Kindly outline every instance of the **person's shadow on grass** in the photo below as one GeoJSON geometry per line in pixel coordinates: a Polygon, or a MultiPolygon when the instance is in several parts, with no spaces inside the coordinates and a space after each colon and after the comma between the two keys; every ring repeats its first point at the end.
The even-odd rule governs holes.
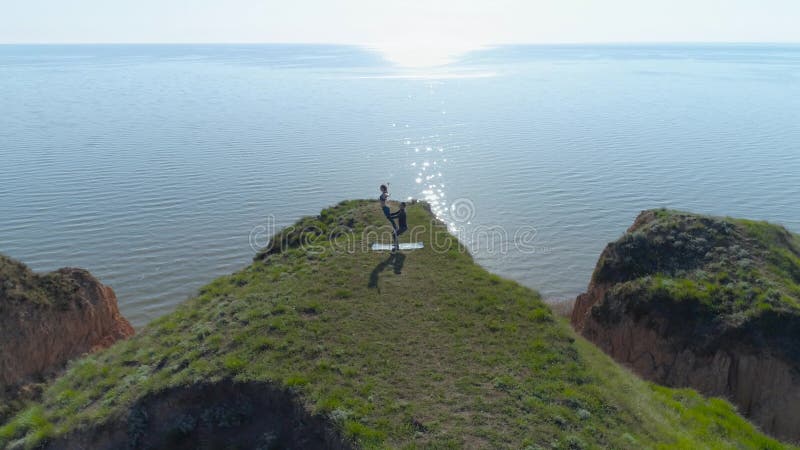
{"type": "Polygon", "coordinates": [[[387,267],[392,266],[393,270],[395,274],[401,274],[405,259],[405,255],[399,252],[393,252],[387,259],[379,263],[371,272],[368,287],[371,288],[375,288],[379,289],[378,282],[380,273],[384,271],[387,267]]]}

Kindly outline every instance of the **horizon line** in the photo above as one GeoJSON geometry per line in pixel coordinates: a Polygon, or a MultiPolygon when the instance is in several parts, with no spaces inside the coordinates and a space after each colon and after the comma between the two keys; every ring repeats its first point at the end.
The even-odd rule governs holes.
{"type": "MultiPolygon", "coordinates": [[[[373,47],[384,45],[386,43],[366,43],[295,41],[236,41],[228,42],[216,41],[166,41],[152,42],[132,41],[128,42],[118,41],[113,42],[85,41],[53,42],[39,42],[27,41],[25,42],[0,42],[0,45],[319,45],[373,47]]],[[[476,44],[475,48],[511,46],[543,46],[576,45],[660,45],[685,44],[728,45],[800,45],[800,41],[695,41],[691,40],[681,41],[568,41],[546,42],[513,42],[476,44]]]]}

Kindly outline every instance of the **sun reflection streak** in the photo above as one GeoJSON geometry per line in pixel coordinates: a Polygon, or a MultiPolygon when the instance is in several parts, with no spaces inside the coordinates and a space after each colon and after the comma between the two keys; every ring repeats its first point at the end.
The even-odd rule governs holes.
{"type": "MultiPolygon", "coordinates": [[[[391,64],[395,70],[389,73],[361,75],[357,78],[417,79],[430,81],[465,78],[485,78],[498,76],[497,72],[477,67],[459,67],[456,63],[463,59],[464,55],[470,52],[487,48],[483,45],[459,41],[449,41],[445,39],[438,38],[424,41],[406,41],[398,43],[369,44],[364,47],[381,55],[383,59],[391,64]]],[[[439,111],[442,116],[447,115],[447,110],[443,108],[439,111]]]]}
{"type": "Polygon", "coordinates": [[[482,48],[482,46],[463,42],[449,42],[441,39],[436,42],[409,41],[401,42],[372,44],[367,47],[380,52],[384,58],[397,67],[406,68],[441,67],[456,62],[464,54],[482,48]]]}
{"type": "Polygon", "coordinates": [[[452,146],[442,143],[442,139],[453,135],[427,134],[418,138],[405,136],[400,141],[406,145],[413,146],[412,161],[409,162],[409,167],[414,168],[416,172],[414,183],[420,187],[419,193],[420,199],[428,202],[435,217],[446,223],[449,210],[449,206],[446,198],[444,178],[446,171],[446,158],[441,158],[447,149],[454,149],[458,146],[452,146]]]}
{"type": "MultiPolygon", "coordinates": [[[[448,227],[452,233],[458,231],[455,227],[464,225],[457,216],[453,216],[452,210],[460,201],[449,202],[445,183],[448,171],[450,153],[458,153],[464,147],[471,146],[459,141],[458,129],[469,125],[450,115],[439,114],[448,110],[445,100],[438,95],[438,89],[447,82],[437,81],[417,85],[424,90],[420,99],[421,112],[427,119],[420,122],[418,119],[404,123],[391,122],[390,126],[395,129],[390,140],[402,147],[406,156],[410,178],[413,179],[412,190],[417,192],[408,199],[416,198],[428,203],[434,216],[448,227]],[[435,104],[435,109],[426,109],[431,103],[435,104]]],[[[443,72],[453,68],[441,68],[443,72]]],[[[407,98],[415,98],[410,93],[407,98]]]]}

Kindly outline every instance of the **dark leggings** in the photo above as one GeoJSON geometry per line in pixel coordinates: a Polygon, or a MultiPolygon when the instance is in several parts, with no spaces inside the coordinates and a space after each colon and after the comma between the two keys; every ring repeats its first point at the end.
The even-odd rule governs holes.
{"type": "Polygon", "coordinates": [[[395,232],[398,228],[394,220],[390,216],[391,212],[389,207],[387,206],[383,206],[382,209],[384,214],[387,219],[391,224],[395,232]]]}

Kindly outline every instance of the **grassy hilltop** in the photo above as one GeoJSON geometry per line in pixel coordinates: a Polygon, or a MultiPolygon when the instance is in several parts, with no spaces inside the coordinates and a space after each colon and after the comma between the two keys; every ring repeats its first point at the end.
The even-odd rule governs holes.
{"type": "MultiPolygon", "coordinates": [[[[252,446],[242,430],[287,398],[296,403],[293,427],[318,427],[339,448],[689,448],[784,448],[781,444],[757,432],[724,400],[703,398],[693,391],[662,388],[639,380],[575,334],[542,303],[538,293],[479,268],[421,204],[409,205],[409,227],[418,227],[425,249],[394,255],[361,249],[375,237],[367,231],[386,222],[375,202],[347,201],[299,222],[295,229],[282,232],[268,249],[248,268],[213,281],[173,313],[156,320],[134,337],[100,353],[74,362],[65,374],[46,390],[40,403],[31,405],[0,429],[0,447],[33,447],[44,444],[65,448],[89,436],[99,436],[104,445],[136,447],[155,442],[185,442],[203,433],[205,440],[224,435],[230,445],[252,446]],[[155,407],[160,396],[185,395],[216,382],[225,395],[197,397],[182,410],[180,401],[155,407]]],[[[273,420],[274,432],[256,438],[262,448],[277,448],[299,440],[273,420]]]]}
{"type": "Polygon", "coordinates": [[[610,295],[626,299],[626,307],[641,310],[652,308],[654,304],[669,304],[676,312],[675,304],[692,309],[692,315],[705,320],[717,335],[750,328],[765,338],[752,341],[754,345],[764,345],[784,353],[795,360],[800,359],[800,342],[796,338],[800,332],[800,237],[775,224],[743,219],[713,217],[661,209],[643,212],[628,232],[604,252],[595,270],[592,282],[596,284],[615,284],[610,295]]]}

